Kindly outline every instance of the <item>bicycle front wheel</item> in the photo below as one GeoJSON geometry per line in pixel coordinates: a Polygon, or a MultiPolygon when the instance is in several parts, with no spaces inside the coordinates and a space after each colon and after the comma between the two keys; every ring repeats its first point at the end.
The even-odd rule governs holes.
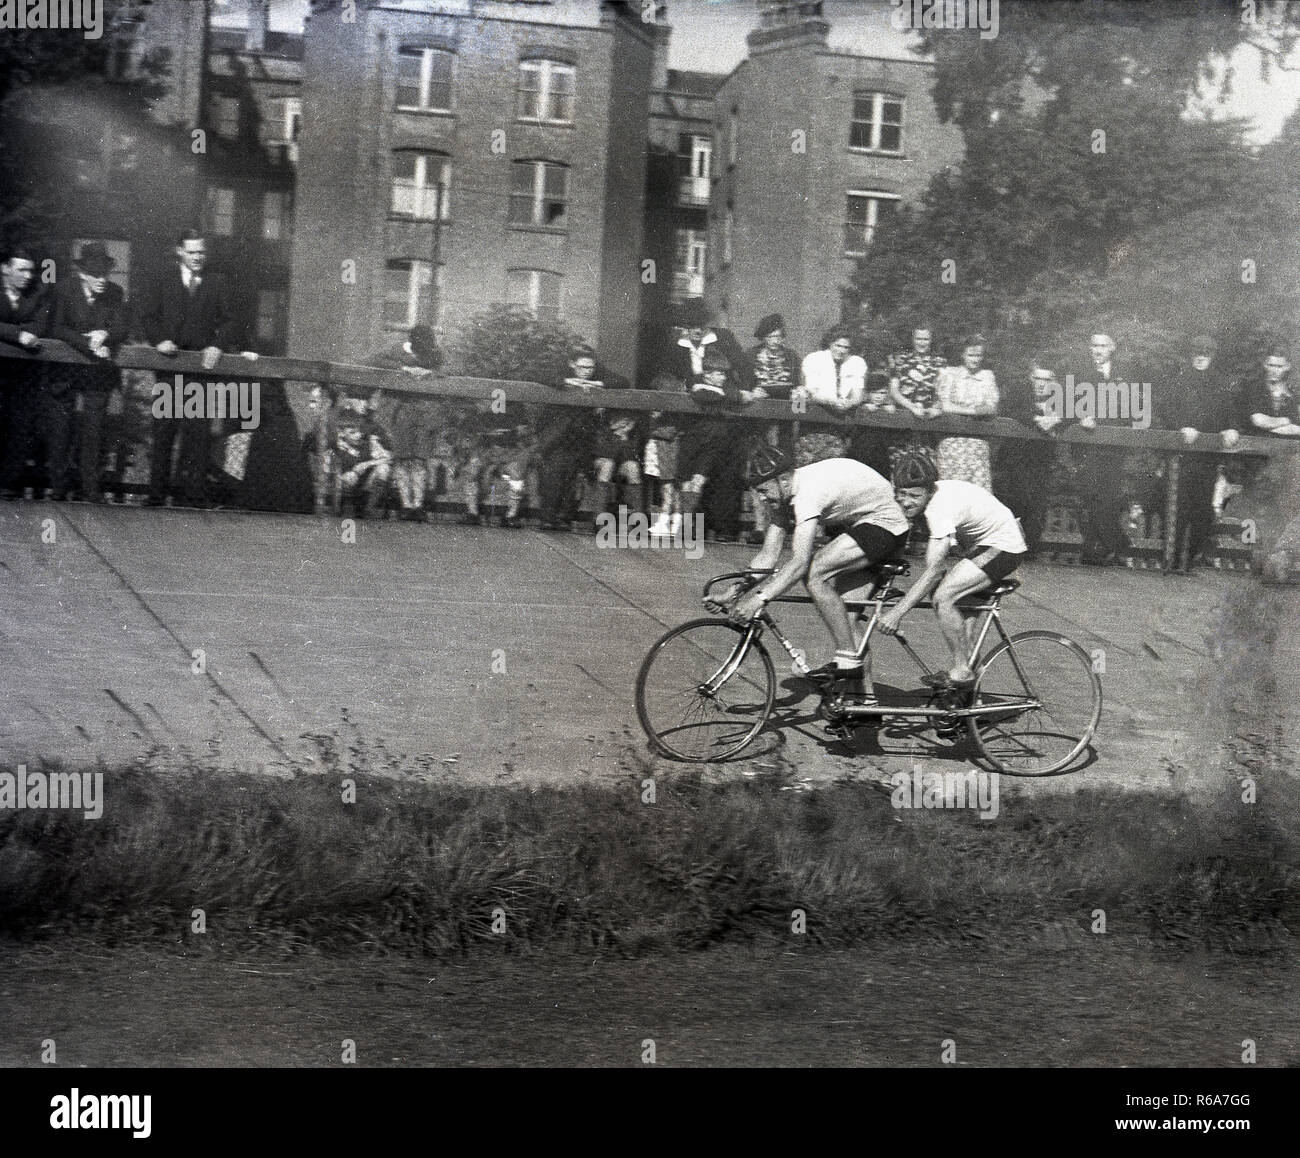
{"type": "Polygon", "coordinates": [[[968,730],[975,747],[996,770],[1014,775],[1033,776],[1047,775],[1067,768],[1089,744],[1099,721],[1102,701],[1100,682],[1087,652],[1067,637],[1054,632],[1037,630],[1018,634],[998,645],[981,665],[973,691],[972,707],[1005,707],[1005,711],[967,717],[968,730]]]}
{"type": "Polygon", "coordinates": [[[768,652],[756,638],[747,641],[748,629],[721,619],[692,620],[666,633],[649,651],[636,678],[636,706],[641,725],[654,746],[665,755],[683,761],[700,763],[724,759],[740,751],[755,738],[772,712],[776,687],[775,671],[768,652]]]}

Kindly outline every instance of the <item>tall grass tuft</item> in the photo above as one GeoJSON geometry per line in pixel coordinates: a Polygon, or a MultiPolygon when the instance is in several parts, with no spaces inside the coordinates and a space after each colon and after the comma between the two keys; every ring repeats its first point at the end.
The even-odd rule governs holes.
{"type": "Polygon", "coordinates": [[[1268,781],[1268,806],[1242,804],[1227,791],[1218,805],[1182,797],[1094,792],[1007,801],[997,822],[958,812],[895,812],[885,796],[850,784],[807,795],[781,794],[765,783],[704,784],[697,778],[660,776],[656,804],[642,804],[638,777],[606,788],[470,788],[354,773],[357,803],[343,803],[336,775],[282,780],[138,767],[106,771],[104,817],[91,823],[78,813],[0,812],[0,935],[25,939],[75,931],[104,939],[189,939],[192,910],[204,909],[208,938],[232,945],[267,942],[389,954],[447,955],[480,947],[511,951],[561,945],[628,956],[743,940],[791,942],[794,909],[807,914],[803,944],[853,945],[891,936],[997,940],[1088,935],[1095,910],[1105,909],[1109,932],[1247,950],[1288,944],[1300,925],[1300,789],[1284,774],[1268,781]]]}

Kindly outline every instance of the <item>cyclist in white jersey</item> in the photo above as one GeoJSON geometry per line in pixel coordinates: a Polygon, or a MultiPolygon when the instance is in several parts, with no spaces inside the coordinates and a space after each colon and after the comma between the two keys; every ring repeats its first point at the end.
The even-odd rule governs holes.
{"type": "Polygon", "coordinates": [[[841,457],[827,458],[798,468],[780,451],[762,442],[752,452],[750,481],[784,516],[773,521],[750,567],[760,570],[776,567],[787,532],[791,533],[790,560],[734,603],[729,613],[734,622],[745,623],[761,613],[766,604],[803,581],[835,644],[834,660],[809,673],[814,682],[848,681],[842,690],[860,696],[870,692],[869,655],[864,665],[859,659],[849,613],[836,584],[840,578],[901,555],[906,543],[909,522],[895,499],[891,483],[862,462],[841,457]],[[814,552],[814,540],[818,526],[825,527],[829,541],[814,552]]]}
{"type": "Polygon", "coordinates": [[[921,455],[905,455],[898,461],[894,473],[895,496],[910,520],[925,512],[930,535],[926,555],[926,569],[895,607],[881,617],[877,628],[886,634],[895,634],[904,615],[933,592],[935,611],[952,660],[948,672],[925,678],[930,686],[968,688],[975,680],[969,661],[976,619],[966,616],[957,605],[960,599],[1000,582],[1021,564],[1028,549],[1015,514],[985,489],[960,480],[939,480],[934,465],[921,455]],[[965,554],[952,563],[948,556],[955,547],[965,554]]]}

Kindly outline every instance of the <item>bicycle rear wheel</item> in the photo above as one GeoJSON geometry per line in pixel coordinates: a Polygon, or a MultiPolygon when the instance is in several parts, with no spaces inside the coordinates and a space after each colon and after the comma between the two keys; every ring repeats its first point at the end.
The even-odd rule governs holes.
{"type": "Polygon", "coordinates": [[[1089,744],[1100,718],[1102,699],[1100,682],[1087,652],[1067,637],[1054,632],[1037,630],[1020,633],[997,645],[980,667],[972,695],[972,707],[1006,706],[1006,711],[967,717],[969,734],[976,748],[996,770],[1013,775],[1042,776],[1067,768],[1089,744]]]}
{"type": "Polygon", "coordinates": [[[718,618],[692,620],[668,632],[653,646],[643,662],[636,678],[636,705],[640,722],[651,742],[664,755],[687,762],[706,762],[724,759],[740,751],[754,739],[770,715],[775,700],[776,676],[769,654],[756,638],[745,644],[748,629],[718,618]]]}

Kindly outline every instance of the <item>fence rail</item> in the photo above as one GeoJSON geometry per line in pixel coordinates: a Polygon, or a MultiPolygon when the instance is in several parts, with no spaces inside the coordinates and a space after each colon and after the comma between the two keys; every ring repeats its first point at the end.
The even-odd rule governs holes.
{"type": "MultiPolygon", "coordinates": [[[[416,378],[401,371],[307,359],[263,356],[253,360],[225,353],[212,369],[204,369],[198,352],[183,351],[168,357],[149,346],[125,345],[112,361],[120,368],[234,381],[284,380],[436,398],[488,401],[504,397],[506,404],[525,403],[580,408],[613,408],[637,412],[702,413],[702,409],[687,395],[640,390],[565,391],[534,382],[458,376],[416,378]]],[[[1007,417],[977,419],[950,415],[919,421],[907,413],[856,410],[844,416],[812,402],[798,411],[787,401],[765,400],[723,411],[729,417],[753,421],[830,426],[922,430],[928,433],[1047,443],[1061,441],[1080,445],[1152,450],[1176,455],[1197,454],[1274,457],[1297,452],[1300,440],[1243,434],[1234,449],[1225,448],[1218,433],[1205,433],[1189,447],[1177,431],[1101,426],[1089,431],[1073,425],[1053,437],[1007,417]]],[[[38,354],[25,354],[17,347],[0,341],[0,358],[32,362],[103,365],[103,360],[91,359],[61,342],[46,339],[38,354]]]]}

